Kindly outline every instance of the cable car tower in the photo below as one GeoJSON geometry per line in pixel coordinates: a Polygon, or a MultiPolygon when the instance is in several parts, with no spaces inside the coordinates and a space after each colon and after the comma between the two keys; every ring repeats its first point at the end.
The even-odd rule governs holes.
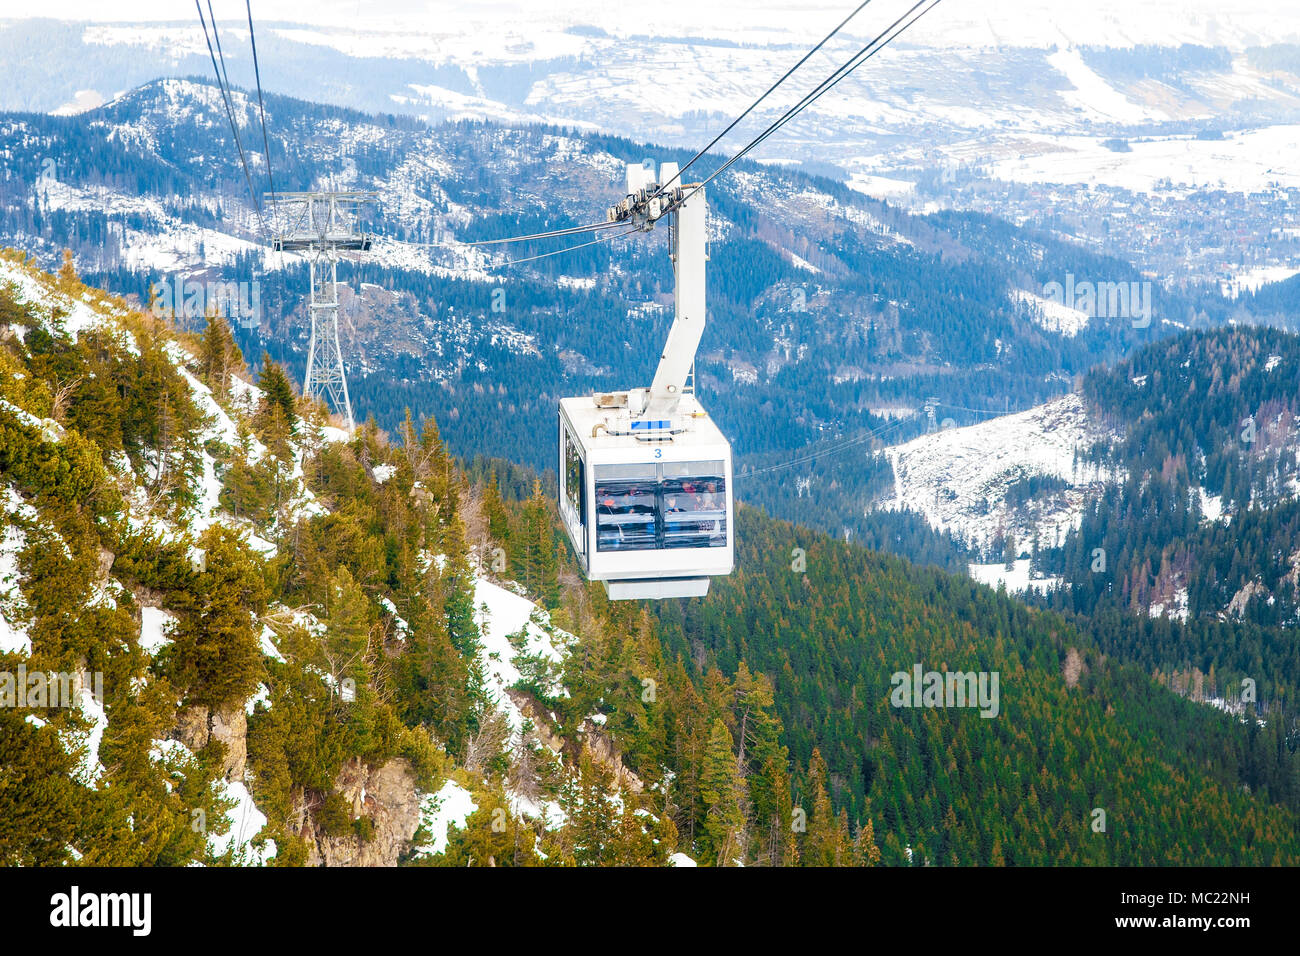
{"type": "Polygon", "coordinates": [[[626,223],[647,233],[667,216],[674,273],[675,316],[651,386],[561,400],[559,411],[559,508],[571,543],[588,579],[603,581],[611,600],[704,596],[712,576],[729,575],[735,566],[731,446],[694,396],[693,367],[706,319],[707,204],[702,187],[678,183],[678,164],[664,163],[657,181],[652,167],[627,166],[627,197],[607,212],[609,223],[626,223]]]}
{"type": "Polygon", "coordinates": [[[359,191],[315,192],[278,193],[270,197],[285,228],[273,241],[274,251],[300,253],[308,260],[310,271],[310,301],[311,333],[303,391],[304,396],[320,398],[330,409],[344,418],[349,432],[355,427],[338,332],[339,314],[337,264],[342,253],[368,252],[373,238],[358,226],[360,205],[378,200],[377,193],[359,191]]]}

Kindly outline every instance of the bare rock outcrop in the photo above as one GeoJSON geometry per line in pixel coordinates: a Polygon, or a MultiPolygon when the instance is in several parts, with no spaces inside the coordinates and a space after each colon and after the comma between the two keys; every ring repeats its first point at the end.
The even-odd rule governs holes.
{"type": "Polygon", "coordinates": [[[403,758],[395,758],[378,767],[371,767],[354,758],[346,762],[335,781],[335,789],[347,803],[351,820],[368,819],[365,838],[359,831],[329,836],[308,814],[303,816],[304,825],[300,833],[308,842],[308,866],[394,866],[409,848],[420,822],[420,799],[416,789],[415,775],[409,762],[403,758]]]}
{"type": "Polygon", "coordinates": [[[224,778],[229,781],[242,780],[246,769],[247,755],[247,717],[244,708],[240,705],[214,711],[205,706],[196,705],[180,709],[177,714],[178,724],[172,735],[192,751],[197,752],[214,740],[224,744],[225,750],[221,770],[224,778]]]}
{"type": "Polygon", "coordinates": [[[636,773],[626,766],[612,736],[602,730],[600,726],[589,719],[583,721],[580,730],[580,743],[567,741],[558,734],[549,714],[531,695],[521,691],[512,689],[507,691],[512,701],[518,706],[525,717],[532,721],[539,740],[555,753],[567,752],[575,758],[585,749],[596,762],[606,767],[613,775],[619,787],[640,794],[644,789],[644,783],[636,773]]]}

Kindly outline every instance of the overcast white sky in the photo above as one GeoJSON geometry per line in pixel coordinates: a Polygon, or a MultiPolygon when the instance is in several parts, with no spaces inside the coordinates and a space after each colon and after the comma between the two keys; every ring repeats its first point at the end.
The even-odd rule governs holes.
{"type": "MultiPolygon", "coordinates": [[[[736,35],[748,27],[764,32],[788,33],[792,41],[827,30],[855,5],[854,0],[457,0],[252,0],[256,21],[283,21],[358,29],[440,34],[481,30],[496,22],[516,31],[530,23],[559,28],[575,24],[595,24],[614,34],[736,35]]],[[[1079,42],[1121,46],[1136,42],[1206,42],[1238,47],[1257,43],[1290,42],[1300,38],[1300,4],[1294,0],[946,0],[909,35],[913,42],[1011,45],[1079,42]]],[[[193,0],[107,0],[0,0],[0,18],[21,18],[35,15],[63,19],[111,21],[195,20],[193,0]]],[[[245,17],[243,0],[210,0],[220,21],[245,17]]],[[[868,25],[900,6],[897,0],[877,0],[861,15],[868,25]]]]}

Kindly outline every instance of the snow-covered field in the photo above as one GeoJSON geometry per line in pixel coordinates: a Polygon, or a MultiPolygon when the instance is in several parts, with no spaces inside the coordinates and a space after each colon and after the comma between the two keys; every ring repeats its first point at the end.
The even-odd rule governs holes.
{"type": "Polygon", "coordinates": [[[1285,281],[1300,273],[1300,267],[1284,266],[1265,266],[1249,270],[1221,283],[1221,290],[1224,295],[1234,299],[1245,293],[1254,293],[1267,284],[1285,281]]]}
{"type": "Polygon", "coordinates": [[[1017,559],[1009,570],[1004,563],[974,564],[968,565],[968,572],[974,580],[994,588],[1005,587],[1008,593],[1024,593],[1030,590],[1041,592],[1049,591],[1059,583],[1059,579],[1054,577],[1033,577],[1031,570],[1031,559],[1017,559]]]}
{"type": "Polygon", "coordinates": [[[1020,144],[1020,154],[991,164],[990,172],[995,178],[1024,183],[1050,183],[1072,185],[1103,185],[1140,192],[1174,189],[1221,188],[1229,191],[1251,193],[1277,187],[1300,187],[1300,126],[1284,125],[1239,131],[1219,140],[1199,140],[1184,134],[1128,140],[1130,152],[1116,152],[1103,145],[1106,137],[1062,134],[1036,136],[1020,144]]]}

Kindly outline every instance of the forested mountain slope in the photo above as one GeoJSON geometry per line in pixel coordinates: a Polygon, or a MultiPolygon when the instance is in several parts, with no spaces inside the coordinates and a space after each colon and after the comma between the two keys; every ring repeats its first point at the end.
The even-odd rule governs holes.
{"type": "MultiPolygon", "coordinates": [[[[428,125],[412,118],[363,114],[272,95],[265,100],[277,189],[372,188],[380,196],[367,224],[381,238],[359,266],[344,265],[344,346],[359,414],[395,429],[407,405],[435,413],[456,452],[499,455],[540,468],[552,463],[551,422],[556,397],[648,382],[671,315],[671,275],[662,232],[621,238],[507,268],[496,263],[581,244],[574,241],[510,246],[508,254],[466,243],[603,220],[605,208],[623,197],[625,163],[689,159],[689,152],[572,130],[462,122],[428,125]]],[[[1231,312],[1226,301],[1155,288],[1149,325],[1116,314],[1062,327],[1040,298],[1048,284],[1068,281],[1143,282],[1134,266],[981,214],[915,216],[865,196],[832,179],[745,161],[710,186],[709,320],[697,368],[701,390],[745,461],[763,465],[811,442],[880,426],[895,409],[916,410],[929,395],[961,408],[1026,408],[1068,391],[1075,375],[1181,326],[1222,321],[1231,312]]],[[[194,80],[159,80],[75,118],[8,113],[0,123],[0,148],[14,157],[0,186],[0,238],[51,265],[69,247],[83,276],[147,305],[151,287],[213,278],[260,283],[260,318],[235,334],[255,365],[265,349],[299,378],[307,350],[306,264],[296,256],[268,253],[216,87],[194,80]]],[[[233,101],[245,144],[258,127],[257,100],[236,89],[233,101]]],[[[255,190],[268,186],[260,156],[252,155],[255,190]]],[[[710,173],[721,160],[709,156],[690,175],[710,173]]],[[[961,423],[977,419],[955,407],[943,413],[961,423]]]]}
{"type": "Polygon", "coordinates": [[[535,864],[718,864],[1298,862],[1295,758],[1275,721],[1260,726],[1180,700],[1051,613],[1031,610],[960,577],[921,569],[742,510],[740,570],[703,600],[647,608],[607,603],[600,589],[577,581],[539,487],[520,502],[518,472],[479,461],[473,484],[455,468],[432,421],[400,427],[392,440],[368,427],[349,437],[296,397],[280,367],[267,362],[254,388],[223,322],[188,336],[80,284],[70,267],[55,279],[8,253],[0,262],[0,470],[6,489],[2,671],[101,673],[102,697],[79,696],[75,706],[0,707],[0,859],[20,863],[535,864]],[[986,710],[892,706],[891,675],[921,668],[999,673],[999,695],[986,710]]]}
{"type": "Polygon", "coordinates": [[[725,672],[741,665],[772,676],[776,709],[796,762],[818,747],[830,770],[832,798],[857,815],[869,806],[886,863],[906,862],[906,848],[937,863],[1253,863],[1295,860],[1300,761],[1280,721],[1248,730],[1233,718],[1176,698],[1054,614],[1032,610],[961,577],[913,566],[768,519],[747,509],[741,514],[739,570],[703,600],[661,606],[664,648],[725,672]],[[891,706],[891,676],[920,665],[924,671],[1000,672],[1001,708],[997,718],[983,718],[977,709],[891,706]],[[1107,833],[1091,829],[1095,809],[1105,810],[1107,833]]]}
{"type": "MultiPolygon", "coordinates": [[[[1265,327],[1239,325],[1225,329],[1185,333],[1142,349],[1112,368],[1097,367],[1082,380],[1078,392],[1038,408],[961,428],[947,427],[898,445],[854,454],[861,476],[875,476],[877,490],[868,507],[912,509],[883,516],[902,529],[922,519],[933,535],[901,533],[885,543],[890,550],[919,549],[939,531],[953,538],[946,565],[1023,594],[1032,602],[1071,613],[1106,651],[1140,663],[1183,695],[1241,712],[1240,681],[1253,681],[1260,704],[1291,714],[1300,680],[1300,643],[1296,643],[1300,473],[1297,469],[1296,397],[1300,386],[1300,336],[1265,327]]],[[[813,463],[790,471],[791,498],[811,514],[826,499],[848,512],[863,496],[841,478],[828,495],[825,471],[813,463]]]]}
{"type": "Polygon", "coordinates": [[[1063,573],[1070,586],[1061,597],[1073,607],[1117,606],[1144,612],[1158,605],[1171,616],[1214,619],[1229,616],[1263,625],[1296,625],[1300,602],[1296,579],[1300,557],[1296,520],[1300,503],[1300,470],[1296,464],[1300,438],[1300,336],[1263,328],[1238,327],[1184,335],[1144,349],[1112,369],[1097,369],[1083,380],[1083,396],[1099,419],[1112,425],[1118,438],[1090,449],[1089,456],[1125,477],[1084,512],[1082,526],[1055,552],[1043,555],[1043,566],[1063,573]],[[1111,558],[1109,575],[1092,572],[1093,552],[1100,547],[1111,558]]]}
{"type": "MultiPolygon", "coordinates": [[[[0,858],[9,864],[185,865],[191,863],[360,864],[593,862],[663,862],[678,842],[647,791],[621,770],[615,747],[597,725],[564,708],[531,718],[520,669],[539,692],[550,692],[574,639],[551,623],[549,615],[472,561],[465,519],[477,514],[432,425],[406,429],[400,448],[364,428],[352,439],[296,398],[281,368],[268,362],[252,387],[227,327],[217,319],[201,338],[181,335],[116,299],[83,287],[69,268],[56,280],[8,253],[0,261],[0,468],[6,495],[0,693],[28,693],[0,709],[0,858]],[[39,673],[73,691],[59,698],[36,692],[39,673]]],[[[511,516],[523,557],[500,570],[535,575],[536,540],[552,541],[549,518],[537,502],[511,516]]]]}

